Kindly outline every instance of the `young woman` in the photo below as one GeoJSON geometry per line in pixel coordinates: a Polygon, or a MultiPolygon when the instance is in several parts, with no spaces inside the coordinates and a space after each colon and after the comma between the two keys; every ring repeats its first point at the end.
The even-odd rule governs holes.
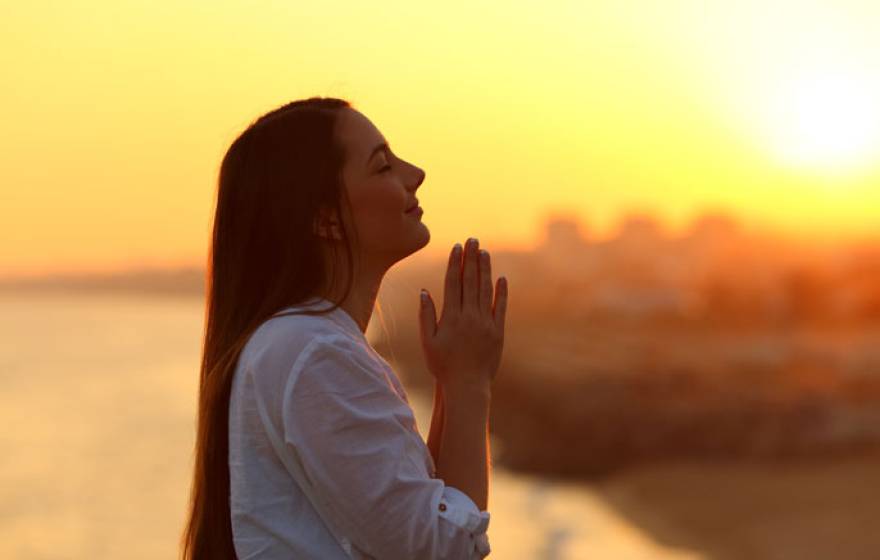
{"type": "Polygon", "coordinates": [[[488,419],[491,383],[500,364],[507,302],[507,282],[502,276],[493,287],[489,255],[473,238],[451,250],[445,280],[442,313],[438,322],[433,298],[423,290],[419,316],[424,360],[436,380],[434,413],[427,444],[420,437],[404,390],[394,372],[364,337],[384,273],[393,265],[426,245],[430,238],[414,196],[426,173],[397,156],[373,124],[345,100],[317,97],[291,102],[257,119],[232,143],[221,164],[207,280],[206,324],[200,379],[195,465],[190,514],[181,545],[183,559],[376,559],[384,560],[475,559],[489,555],[487,506],[489,467],[488,419]]]}

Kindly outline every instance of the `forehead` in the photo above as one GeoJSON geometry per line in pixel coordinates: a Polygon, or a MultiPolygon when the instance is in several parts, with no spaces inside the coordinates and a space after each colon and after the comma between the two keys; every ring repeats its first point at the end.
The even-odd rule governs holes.
{"type": "Polygon", "coordinates": [[[337,131],[338,136],[350,157],[365,162],[374,147],[378,144],[385,142],[385,138],[372,122],[363,114],[353,109],[345,108],[340,115],[337,131]]]}

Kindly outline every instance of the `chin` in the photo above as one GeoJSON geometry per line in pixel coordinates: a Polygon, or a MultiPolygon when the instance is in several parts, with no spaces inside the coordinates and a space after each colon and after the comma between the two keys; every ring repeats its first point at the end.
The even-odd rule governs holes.
{"type": "Polygon", "coordinates": [[[430,231],[426,225],[420,222],[421,226],[420,230],[424,232],[423,239],[423,243],[420,244],[419,249],[423,248],[429,243],[431,236],[430,231]]]}
{"type": "Polygon", "coordinates": [[[410,253],[416,252],[427,246],[430,240],[430,231],[424,226],[419,228],[419,232],[413,235],[410,243],[407,244],[410,246],[410,253]]]}
{"type": "Polygon", "coordinates": [[[431,235],[429,229],[423,224],[421,224],[417,229],[417,233],[412,234],[411,240],[408,244],[408,249],[404,258],[417,252],[427,246],[430,241],[431,235]]]}

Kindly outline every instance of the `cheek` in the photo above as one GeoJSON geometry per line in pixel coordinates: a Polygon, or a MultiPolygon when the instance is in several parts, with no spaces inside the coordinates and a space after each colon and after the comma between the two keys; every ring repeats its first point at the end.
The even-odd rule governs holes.
{"type": "Polygon", "coordinates": [[[384,193],[379,189],[375,189],[372,196],[367,195],[359,197],[353,204],[355,209],[353,213],[357,230],[366,245],[375,242],[383,242],[387,244],[388,237],[399,233],[401,225],[407,217],[402,210],[405,205],[405,201],[401,200],[399,196],[392,193],[384,193]]]}

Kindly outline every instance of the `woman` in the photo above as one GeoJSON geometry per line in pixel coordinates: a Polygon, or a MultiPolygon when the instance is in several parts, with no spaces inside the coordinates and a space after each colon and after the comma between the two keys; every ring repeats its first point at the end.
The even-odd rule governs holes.
{"type": "Polygon", "coordinates": [[[374,558],[384,560],[485,557],[489,553],[487,500],[489,467],[488,424],[490,385],[500,364],[507,299],[507,282],[502,276],[493,288],[488,253],[473,239],[452,249],[445,279],[443,312],[438,322],[433,298],[423,290],[420,311],[421,340],[427,366],[435,378],[435,407],[427,445],[420,437],[402,385],[386,362],[371,348],[364,335],[383,276],[392,265],[428,244],[431,235],[413,206],[425,172],[395,155],[372,123],[345,100],[313,98],[291,102],[257,119],[232,143],[221,164],[209,264],[205,338],[201,368],[198,422],[190,516],[181,542],[184,559],[374,558]]]}

